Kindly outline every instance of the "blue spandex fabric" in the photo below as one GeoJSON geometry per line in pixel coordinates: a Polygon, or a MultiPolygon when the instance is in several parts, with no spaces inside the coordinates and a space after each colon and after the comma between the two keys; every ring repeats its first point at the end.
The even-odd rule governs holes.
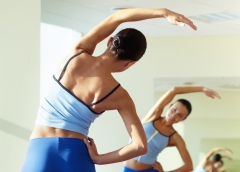
{"type": "Polygon", "coordinates": [[[152,168],[144,170],[137,170],[131,169],[127,167],[124,167],[123,170],[123,172],[158,172],[158,171],[152,168]]]}
{"type": "Polygon", "coordinates": [[[53,137],[49,138],[39,138],[30,140],[29,145],[27,152],[27,156],[24,164],[22,168],[21,172],[95,172],[95,168],[94,164],[89,156],[87,148],[83,140],[78,139],[74,138],[62,138],[53,137]]]}
{"type": "Polygon", "coordinates": [[[168,143],[171,136],[177,132],[173,132],[170,136],[166,136],[161,133],[156,129],[154,125],[154,121],[151,122],[143,124],[143,127],[147,138],[148,144],[148,152],[145,154],[134,158],[135,160],[145,164],[153,164],[156,160],[159,153],[168,146],[168,143]]]}

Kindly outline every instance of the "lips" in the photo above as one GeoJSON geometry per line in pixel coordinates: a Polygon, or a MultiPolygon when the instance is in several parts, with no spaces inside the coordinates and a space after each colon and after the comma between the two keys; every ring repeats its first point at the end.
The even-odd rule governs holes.
{"type": "Polygon", "coordinates": [[[169,115],[168,118],[170,121],[174,121],[174,119],[173,115],[169,115]]]}

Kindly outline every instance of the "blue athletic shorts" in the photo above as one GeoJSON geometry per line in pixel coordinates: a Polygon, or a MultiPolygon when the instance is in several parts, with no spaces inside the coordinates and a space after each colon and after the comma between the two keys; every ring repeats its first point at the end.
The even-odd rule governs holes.
{"type": "Polygon", "coordinates": [[[21,172],[95,172],[95,166],[90,157],[86,146],[83,140],[78,139],[74,138],[64,138],[52,137],[50,138],[38,138],[30,140],[27,152],[25,161],[22,168],[21,172]]]}
{"type": "Polygon", "coordinates": [[[159,172],[153,168],[145,169],[147,170],[136,170],[128,168],[129,167],[124,167],[123,170],[123,172],[159,172]]]}

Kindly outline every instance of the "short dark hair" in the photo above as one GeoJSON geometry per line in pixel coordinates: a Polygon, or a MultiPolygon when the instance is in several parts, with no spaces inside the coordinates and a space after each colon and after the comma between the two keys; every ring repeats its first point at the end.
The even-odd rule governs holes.
{"type": "Polygon", "coordinates": [[[221,155],[217,153],[218,154],[215,154],[213,158],[215,160],[213,161],[219,162],[217,161],[221,161],[223,165],[223,162],[221,160],[222,156],[221,155]]]}
{"type": "Polygon", "coordinates": [[[192,105],[191,104],[188,100],[184,99],[179,99],[174,103],[179,102],[184,105],[187,109],[188,111],[188,115],[187,116],[191,113],[192,109],[192,105]]]}
{"type": "Polygon", "coordinates": [[[127,28],[125,29],[124,29],[119,32],[114,36],[111,44],[106,51],[109,52],[113,52],[114,55],[120,60],[129,60],[138,61],[144,54],[146,50],[147,46],[146,38],[145,37],[139,30],[132,28],[127,28]]]}

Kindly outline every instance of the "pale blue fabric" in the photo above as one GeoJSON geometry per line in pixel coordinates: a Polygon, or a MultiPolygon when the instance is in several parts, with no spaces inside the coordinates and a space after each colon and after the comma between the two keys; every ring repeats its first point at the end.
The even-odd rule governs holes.
{"type": "Polygon", "coordinates": [[[206,170],[200,165],[198,165],[194,171],[195,172],[207,172],[207,170],[206,170]]]}
{"type": "Polygon", "coordinates": [[[120,84],[115,88],[107,95],[97,102],[88,105],[83,102],[67,89],[59,82],[63,76],[66,69],[68,65],[71,60],[84,52],[79,52],[72,56],[66,63],[61,73],[59,78],[57,80],[54,75],[50,84],[51,84],[50,88],[41,101],[35,125],[36,124],[46,126],[63,129],[80,133],[87,137],[91,123],[93,123],[96,118],[103,112],[97,113],[93,111],[90,107],[91,106],[98,103],[102,101],[113,92],[120,86],[120,84]]]}
{"type": "Polygon", "coordinates": [[[135,159],[135,160],[145,164],[151,164],[155,163],[156,160],[158,155],[162,150],[168,146],[168,141],[169,143],[170,136],[166,136],[160,133],[154,126],[154,121],[151,122],[143,124],[143,126],[148,142],[148,152],[145,154],[141,156],[133,158],[135,159]]]}
{"type": "Polygon", "coordinates": [[[70,92],[53,76],[52,84],[49,91],[45,95],[40,104],[36,124],[46,126],[68,130],[80,133],[87,136],[89,131],[88,131],[91,124],[99,115],[99,114],[90,109],[90,107],[80,100],[70,92]]]}

